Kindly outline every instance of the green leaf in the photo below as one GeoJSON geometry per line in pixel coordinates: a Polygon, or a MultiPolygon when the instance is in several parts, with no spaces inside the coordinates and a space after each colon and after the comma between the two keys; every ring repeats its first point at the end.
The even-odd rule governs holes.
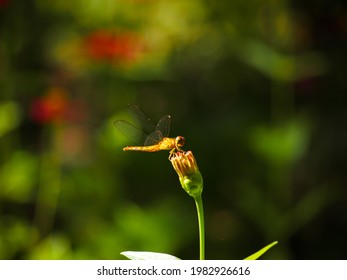
{"type": "Polygon", "coordinates": [[[132,260],[180,260],[180,259],[174,256],[168,254],[152,252],[140,251],[125,251],[120,254],[132,260]]]}
{"type": "Polygon", "coordinates": [[[281,166],[293,163],[301,157],[305,152],[307,148],[309,138],[310,128],[309,124],[304,118],[300,117],[300,118],[290,120],[286,123],[283,123],[271,126],[266,126],[260,125],[254,129],[250,136],[251,146],[256,154],[275,166],[281,166]]]}
{"type": "Polygon", "coordinates": [[[16,103],[12,102],[7,102],[5,103],[0,103],[0,137],[1,137],[12,130],[16,128],[17,128],[20,123],[21,117],[21,113],[19,107],[16,103]]]}
{"type": "Polygon", "coordinates": [[[276,241],[266,246],[257,252],[253,254],[246,258],[244,259],[247,260],[255,260],[257,259],[272,247],[278,243],[278,241],[276,241]]]}
{"type": "Polygon", "coordinates": [[[11,157],[7,160],[3,166],[0,166],[0,196],[4,197],[12,201],[23,202],[29,201],[32,197],[35,186],[37,179],[37,171],[38,165],[37,158],[33,155],[27,152],[22,151],[18,151],[14,152],[11,157]]]}

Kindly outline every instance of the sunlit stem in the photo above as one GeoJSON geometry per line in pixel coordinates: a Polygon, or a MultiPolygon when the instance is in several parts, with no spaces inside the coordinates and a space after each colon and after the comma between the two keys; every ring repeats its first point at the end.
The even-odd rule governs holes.
{"type": "Polygon", "coordinates": [[[205,236],[204,217],[203,207],[202,196],[200,195],[198,195],[194,197],[194,198],[197,210],[198,217],[199,231],[199,240],[200,256],[200,260],[204,260],[205,258],[205,236]]]}

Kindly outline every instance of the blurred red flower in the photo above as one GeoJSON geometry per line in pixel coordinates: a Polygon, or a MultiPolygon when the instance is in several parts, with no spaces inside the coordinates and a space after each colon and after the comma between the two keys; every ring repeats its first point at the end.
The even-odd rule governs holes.
{"type": "Polygon", "coordinates": [[[142,44],[140,38],[133,33],[125,32],[117,34],[107,30],[98,30],[88,35],[85,39],[85,46],[87,55],[92,59],[101,60],[129,61],[135,60],[142,48],[142,44]]]}
{"type": "Polygon", "coordinates": [[[0,8],[3,7],[5,7],[9,2],[9,0],[0,0],[0,8]]]}
{"type": "Polygon", "coordinates": [[[81,100],[77,99],[73,100],[68,97],[68,92],[64,88],[58,87],[51,87],[47,92],[47,94],[36,99],[32,103],[30,109],[30,115],[32,119],[36,122],[43,124],[44,123],[58,123],[64,121],[74,122],[78,122],[83,120],[87,117],[87,113],[85,103],[81,100]]]}
{"type": "Polygon", "coordinates": [[[50,88],[46,95],[38,98],[33,101],[30,108],[30,115],[33,120],[39,123],[44,123],[59,122],[63,120],[66,116],[68,111],[69,105],[69,101],[67,97],[67,92],[62,88],[56,87],[52,87],[54,88],[50,88]]]}

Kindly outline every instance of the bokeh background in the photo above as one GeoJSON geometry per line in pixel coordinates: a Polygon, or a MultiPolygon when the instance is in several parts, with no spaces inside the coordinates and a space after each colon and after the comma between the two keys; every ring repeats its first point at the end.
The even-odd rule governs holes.
{"type": "Polygon", "coordinates": [[[123,152],[121,148],[130,143],[115,129],[114,120],[128,118],[125,110],[128,103],[136,103],[156,122],[164,113],[173,116],[171,136],[182,135],[186,137],[186,149],[193,151],[204,179],[204,200],[206,220],[206,258],[211,259],[243,259],[276,239],[280,242],[265,255],[264,259],[345,259],[347,250],[346,133],[346,108],[347,10],[342,1],[254,0],[213,1],[193,0],[76,0],[72,1],[16,0],[0,0],[0,259],[122,259],[119,253],[126,250],[139,250],[164,252],[186,259],[198,259],[198,228],[194,202],[182,189],[165,152],[150,154],[123,152]]]}

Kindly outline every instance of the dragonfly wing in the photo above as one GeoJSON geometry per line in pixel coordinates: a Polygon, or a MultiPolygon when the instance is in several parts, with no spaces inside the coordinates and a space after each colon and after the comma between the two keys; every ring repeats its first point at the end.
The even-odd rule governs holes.
{"type": "Polygon", "coordinates": [[[145,146],[157,144],[159,142],[163,139],[163,135],[161,134],[159,130],[155,130],[155,131],[149,134],[146,139],[144,143],[145,146]]]}
{"type": "Polygon", "coordinates": [[[156,130],[149,134],[145,142],[145,145],[152,145],[157,143],[161,141],[163,137],[167,137],[169,135],[171,122],[171,117],[168,115],[166,115],[162,117],[157,124],[156,129],[156,130]]]}
{"type": "Polygon", "coordinates": [[[137,106],[133,104],[129,104],[128,107],[128,111],[131,117],[138,126],[148,135],[155,131],[157,129],[155,125],[151,122],[150,118],[137,106]]]}
{"type": "Polygon", "coordinates": [[[171,121],[171,116],[169,115],[165,115],[159,120],[156,127],[161,132],[162,136],[167,137],[169,136],[171,121]]]}
{"type": "Polygon", "coordinates": [[[148,137],[148,135],[141,130],[135,126],[123,120],[118,120],[114,122],[114,123],[117,129],[126,137],[131,141],[132,141],[137,144],[141,143],[141,145],[143,144],[148,137]]]}
{"type": "Polygon", "coordinates": [[[115,122],[116,127],[129,139],[137,142],[138,144],[141,140],[145,146],[157,144],[159,142],[165,137],[168,136],[171,122],[171,118],[168,114],[160,119],[157,125],[154,125],[146,114],[137,106],[133,104],[128,104],[128,111],[131,117],[134,121],[138,127],[135,126],[125,121],[121,120],[115,122]]]}

